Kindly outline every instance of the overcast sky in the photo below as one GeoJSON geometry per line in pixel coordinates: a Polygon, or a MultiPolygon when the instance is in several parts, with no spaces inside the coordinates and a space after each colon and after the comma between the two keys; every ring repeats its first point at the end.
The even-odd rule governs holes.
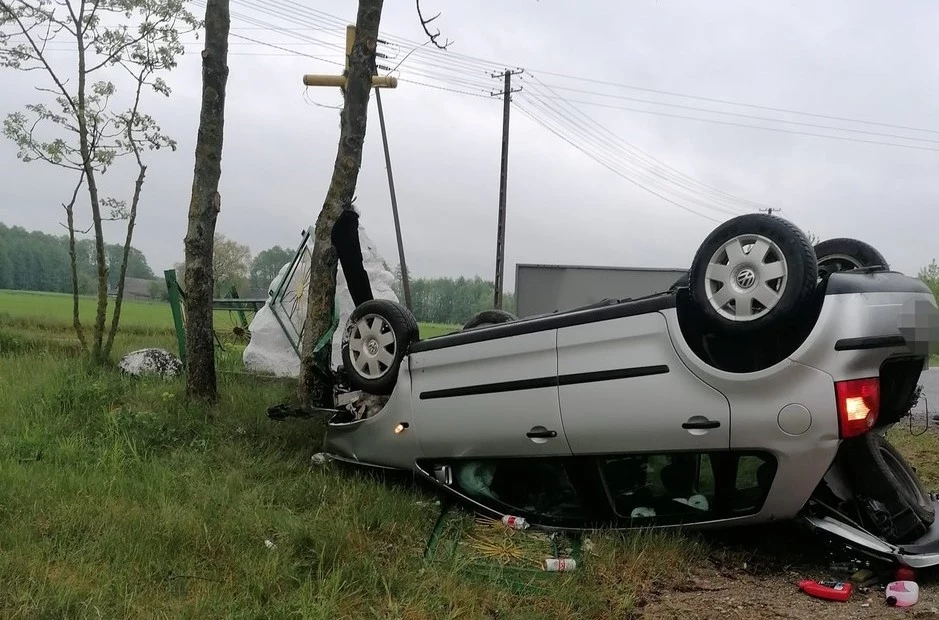
{"type": "MultiPolygon", "coordinates": [[[[715,222],[680,208],[632,184],[520,112],[527,111],[552,126],[550,108],[587,101],[633,110],[577,103],[566,109],[577,124],[560,131],[581,148],[591,140],[580,128],[604,128],[607,146],[620,139],[672,168],[652,178],[681,180],[685,198],[676,199],[668,182],[656,191],[712,219],[723,220],[742,205],[722,198],[722,212],[702,205],[699,182],[745,200],[781,207],[783,216],[821,237],[854,236],[878,246],[894,267],[912,274],[939,254],[935,243],[939,229],[939,134],[779,113],[617,87],[602,82],[939,131],[935,115],[939,90],[939,58],[935,53],[939,4],[929,0],[896,3],[864,1],[629,0],[625,1],[490,0],[458,3],[423,0],[425,14],[443,13],[433,25],[454,42],[448,52],[432,53],[428,44],[400,64],[400,85],[383,96],[407,260],[414,276],[493,276],[502,124],[501,99],[478,95],[502,84],[485,76],[484,66],[456,54],[492,61],[491,70],[519,66],[531,72],[515,81],[525,89],[515,97],[511,122],[506,259],[507,288],[514,287],[514,264],[526,262],[685,268],[715,222]],[[726,122],[921,146],[911,149],[740,127],[726,122]],[[785,125],[728,113],[799,121],[805,125],[785,125]],[[637,109],[717,120],[722,124],[641,112],[637,109]],[[854,128],[858,133],[833,132],[810,124],[854,128]],[[672,103],[672,107],[634,102],[625,97],[672,103]],[[462,91],[458,93],[417,85],[416,81],[462,91]],[[909,135],[919,140],[900,140],[875,134],[909,135]],[[704,107],[724,114],[694,111],[677,106],[704,107]]],[[[338,111],[324,106],[342,102],[338,89],[304,89],[301,74],[341,72],[341,67],[236,38],[232,39],[218,229],[259,251],[276,244],[295,248],[301,230],[312,223],[328,187],[338,139],[338,111]]],[[[151,153],[135,243],[157,272],[182,259],[200,100],[200,45],[194,43],[168,80],[174,89],[171,100],[150,97],[148,110],[179,143],[179,151],[151,153]]],[[[354,22],[356,2],[232,1],[233,33],[327,60],[341,61],[342,25],[330,29],[323,13],[354,22]]],[[[0,140],[0,222],[60,233],[61,207],[72,181],[62,171],[40,163],[21,164],[12,143],[0,140]]],[[[398,262],[379,127],[373,97],[357,202],[364,226],[391,265],[398,262]]],[[[382,32],[389,38],[426,41],[411,1],[385,0],[382,32]]],[[[42,96],[31,88],[43,75],[0,72],[0,114],[5,115],[42,96]]],[[[129,198],[133,177],[115,168],[101,181],[107,194],[129,198]]],[[[411,49],[386,46],[393,66],[411,49]]],[[[123,233],[111,228],[109,241],[120,242],[123,233]]],[[[609,153],[599,159],[622,170],[609,153]]]]}

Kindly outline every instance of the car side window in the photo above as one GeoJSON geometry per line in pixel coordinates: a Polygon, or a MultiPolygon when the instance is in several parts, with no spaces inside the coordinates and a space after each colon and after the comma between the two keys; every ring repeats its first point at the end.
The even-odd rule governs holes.
{"type": "Polygon", "coordinates": [[[585,506],[575,481],[577,472],[573,472],[567,459],[521,459],[506,459],[468,460],[453,463],[453,484],[459,491],[475,501],[502,511],[522,515],[533,515],[551,520],[577,520],[587,518],[585,506]]]}
{"type": "Polygon", "coordinates": [[[697,522],[755,513],[761,508],[775,473],[775,463],[771,457],[759,455],[740,455],[728,453],[670,453],[630,455],[601,458],[600,463],[601,474],[608,498],[617,517],[633,521],[646,521],[660,523],[697,522]]]}

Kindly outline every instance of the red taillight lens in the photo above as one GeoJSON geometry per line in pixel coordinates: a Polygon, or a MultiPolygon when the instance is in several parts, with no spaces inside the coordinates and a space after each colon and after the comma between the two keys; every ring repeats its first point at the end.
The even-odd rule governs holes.
{"type": "Polygon", "coordinates": [[[835,384],[839,421],[840,438],[848,438],[858,436],[871,429],[876,422],[879,413],[880,401],[880,394],[879,377],[869,378],[837,382],[835,384]]]}

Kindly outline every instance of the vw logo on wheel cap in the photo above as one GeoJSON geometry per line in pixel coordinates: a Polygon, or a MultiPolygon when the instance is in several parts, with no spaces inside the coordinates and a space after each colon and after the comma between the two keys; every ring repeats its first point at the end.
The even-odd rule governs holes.
{"type": "Polygon", "coordinates": [[[756,283],[756,275],[752,268],[743,268],[736,274],[735,279],[738,286],[743,289],[751,288],[756,283]]]}

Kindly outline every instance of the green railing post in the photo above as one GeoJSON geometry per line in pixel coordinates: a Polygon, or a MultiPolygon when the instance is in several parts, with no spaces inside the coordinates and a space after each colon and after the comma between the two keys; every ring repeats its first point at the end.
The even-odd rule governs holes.
{"type": "Polygon", "coordinates": [[[182,362],[184,367],[186,366],[186,344],[185,331],[180,296],[180,290],[174,269],[164,270],[165,281],[167,286],[168,297],[172,312],[176,334],[179,353],[179,357],[182,362]]]}
{"type": "MultiPolygon", "coordinates": [[[[237,313],[243,329],[248,330],[249,326],[245,313],[242,307],[238,307],[236,311],[237,313]]],[[[239,299],[239,297],[235,286],[232,284],[230,291],[230,295],[232,299],[239,299]]]]}

